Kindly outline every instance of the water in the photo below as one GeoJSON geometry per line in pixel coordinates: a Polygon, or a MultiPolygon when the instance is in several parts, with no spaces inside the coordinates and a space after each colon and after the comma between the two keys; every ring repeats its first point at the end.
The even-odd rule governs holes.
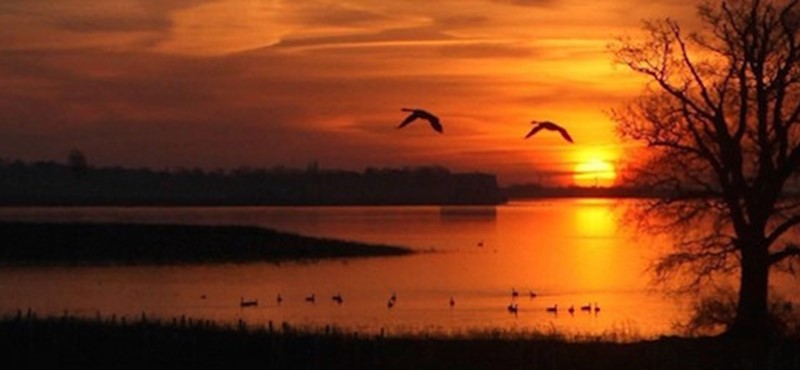
{"type": "MultiPolygon", "coordinates": [[[[462,207],[321,207],[148,208],[0,208],[0,220],[89,221],[258,225],[310,235],[407,246],[426,252],[407,257],[338,260],[309,263],[268,264],[264,263],[187,266],[0,267],[0,314],[30,308],[42,314],[114,315],[174,317],[183,315],[229,322],[241,319],[257,324],[288,322],[297,325],[321,326],[329,324],[360,331],[467,333],[474,330],[557,330],[574,334],[620,333],[647,336],[671,333],[675,322],[686,319],[688,304],[652,291],[646,265],[668,245],[666,240],[639,235],[618,226],[619,201],[582,199],[515,202],[494,208],[462,207]],[[239,305],[240,298],[259,299],[258,307],[241,309],[239,305]],[[591,303],[602,307],[597,314],[579,311],[579,307],[591,303]],[[512,302],[518,303],[519,313],[513,316],[506,308],[512,302]],[[345,300],[340,306],[330,298],[339,292],[345,300]],[[393,308],[386,305],[393,292],[398,296],[393,308]],[[556,303],[560,309],[557,315],[545,310],[556,303]],[[307,303],[304,298],[313,293],[317,302],[307,303]],[[510,294],[513,288],[521,294],[514,300],[510,294]],[[571,316],[566,309],[574,304],[576,312],[571,316]],[[529,291],[536,291],[537,298],[529,298],[529,291]],[[276,299],[278,293],[284,298],[279,305],[276,299]]],[[[789,291],[797,291],[797,281],[789,281],[789,291]]]]}

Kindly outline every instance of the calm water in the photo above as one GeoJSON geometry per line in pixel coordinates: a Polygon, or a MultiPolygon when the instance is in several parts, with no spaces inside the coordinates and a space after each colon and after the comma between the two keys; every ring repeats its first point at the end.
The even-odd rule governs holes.
{"type": "MultiPolygon", "coordinates": [[[[258,225],[311,235],[409,246],[422,251],[435,251],[407,257],[341,260],[309,263],[141,267],[0,267],[0,314],[30,307],[40,313],[92,315],[134,315],[202,317],[227,322],[241,319],[261,324],[271,321],[307,325],[333,324],[355,330],[399,332],[426,330],[453,332],[499,328],[511,330],[560,330],[572,333],[628,332],[647,336],[672,332],[673,323],[686,317],[687,304],[651,291],[646,267],[650,260],[667,245],[667,241],[632,234],[618,225],[617,216],[622,206],[612,200],[551,200],[512,203],[494,208],[456,207],[361,207],[141,208],[0,208],[0,220],[152,222],[258,225]],[[520,291],[518,316],[508,312],[512,288],[520,291]],[[597,315],[579,311],[578,306],[596,302],[602,309],[597,315]],[[240,297],[259,300],[259,307],[240,309],[240,297]],[[390,310],[386,305],[393,291],[397,296],[397,304],[390,310]],[[341,292],[345,303],[338,305],[329,298],[341,292]],[[557,316],[545,310],[557,303],[560,310],[557,316]],[[316,303],[307,303],[303,297],[315,293],[316,303]],[[573,316],[566,311],[571,304],[577,309],[573,316]],[[532,300],[527,294],[532,289],[539,295],[532,300]],[[280,306],[275,299],[279,293],[284,298],[280,306]],[[451,296],[456,306],[450,307],[451,296]]],[[[782,290],[796,293],[800,285],[794,280],[782,280],[782,290]]]]}

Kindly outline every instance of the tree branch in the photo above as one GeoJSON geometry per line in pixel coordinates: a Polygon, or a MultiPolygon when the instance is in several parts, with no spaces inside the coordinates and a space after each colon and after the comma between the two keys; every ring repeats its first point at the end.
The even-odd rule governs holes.
{"type": "Polygon", "coordinates": [[[797,214],[791,217],[790,217],[783,222],[770,232],[766,238],[767,245],[771,245],[773,243],[785,233],[795,226],[800,224],[800,214],[797,214]]]}
{"type": "Polygon", "coordinates": [[[795,257],[800,257],[800,248],[796,245],[792,244],[785,247],[780,251],[773,253],[769,255],[769,264],[772,265],[776,264],[788,258],[795,257]]]}
{"type": "Polygon", "coordinates": [[[687,51],[686,45],[681,35],[680,28],[674,21],[668,21],[667,23],[671,30],[673,35],[681,50],[681,57],[683,62],[690,72],[695,82],[700,89],[701,94],[707,106],[715,111],[718,105],[714,103],[709,94],[706,86],[699,74],[687,51]]]}

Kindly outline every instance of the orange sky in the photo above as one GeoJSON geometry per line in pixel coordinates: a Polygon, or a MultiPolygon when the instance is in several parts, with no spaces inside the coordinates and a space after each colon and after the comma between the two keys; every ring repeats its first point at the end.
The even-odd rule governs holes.
{"type": "Polygon", "coordinates": [[[694,1],[653,0],[642,6],[635,0],[442,0],[329,1],[321,0],[232,0],[228,1],[178,0],[4,0],[0,5],[0,125],[0,157],[28,160],[63,160],[71,148],[83,149],[93,165],[226,168],[245,166],[270,167],[279,164],[302,167],[315,160],[324,168],[362,169],[367,166],[443,165],[456,170],[497,172],[502,183],[540,181],[550,184],[571,184],[576,166],[593,161],[616,162],[624,152],[606,112],[642,90],[642,79],[613,64],[605,46],[617,36],[637,33],[643,19],[671,16],[680,20],[694,14],[694,1]],[[446,132],[440,136],[418,122],[399,131],[394,128],[405,116],[400,107],[424,107],[440,116],[446,132]],[[559,121],[569,129],[577,143],[570,145],[553,133],[543,133],[523,142],[531,119],[559,121]]]}

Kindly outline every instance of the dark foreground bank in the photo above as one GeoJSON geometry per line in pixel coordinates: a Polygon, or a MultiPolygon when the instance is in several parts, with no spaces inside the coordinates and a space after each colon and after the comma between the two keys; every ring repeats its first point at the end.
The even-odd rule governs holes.
{"type": "Polygon", "coordinates": [[[674,338],[632,343],[589,342],[571,343],[549,336],[517,338],[480,334],[464,338],[429,338],[422,335],[407,337],[388,337],[347,334],[333,330],[297,331],[287,326],[252,328],[214,325],[208,322],[183,319],[161,322],[141,318],[125,321],[119,318],[79,319],[69,317],[37,319],[31,314],[21,314],[0,320],[0,354],[4,362],[16,369],[32,368],[131,369],[407,369],[727,369],[800,369],[800,341],[793,339],[777,339],[767,345],[759,359],[755,358],[753,343],[727,341],[721,338],[680,339],[674,338]]]}
{"type": "Polygon", "coordinates": [[[308,260],[328,258],[340,258],[405,255],[413,252],[405,248],[300,236],[257,227],[126,224],[0,222],[0,264],[104,264],[109,263],[134,264],[197,263],[308,260]]]}

